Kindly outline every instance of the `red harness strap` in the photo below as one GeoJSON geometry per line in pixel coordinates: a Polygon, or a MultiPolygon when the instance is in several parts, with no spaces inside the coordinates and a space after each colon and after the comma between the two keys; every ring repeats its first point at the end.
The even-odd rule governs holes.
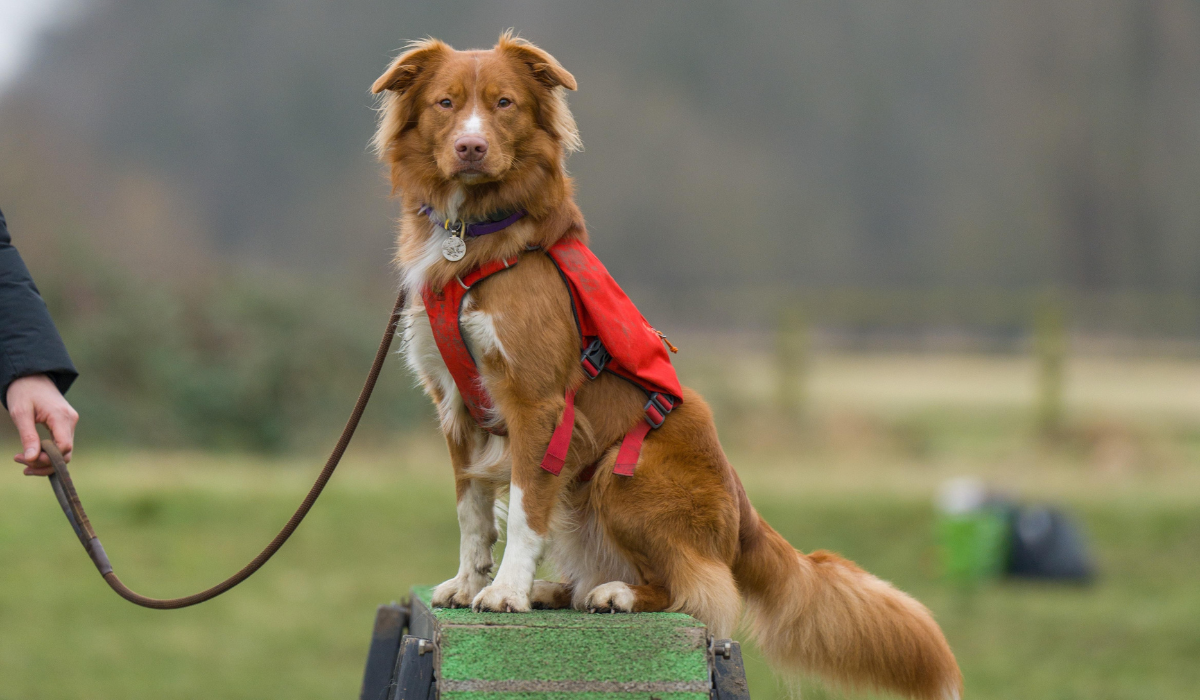
{"type": "Polygon", "coordinates": [[[643,420],[638,422],[624,437],[619,448],[613,471],[616,474],[624,476],[632,476],[636,467],[644,440],[652,427],[648,422],[643,420]]]}
{"type": "Polygon", "coordinates": [[[515,257],[493,261],[473,270],[464,277],[457,277],[442,289],[435,291],[427,284],[421,292],[435,341],[468,411],[477,423],[493,434],[506,435],[507,431],[503,428],[489,427],[495,422],[491,413],[492,401],[482,384],[476,362],[464,340],[460,325],[461,306],[468,291],[481,280],[493,274],[507,269],[517,263],[519,258],[515,257]]]}
{"type": "Polygon", "coordinates": [[[559,423],[552,435],[546,451],[540,465],[543,469],[557,476],[564,467],[573,431],[575,412],[574,406],[575,390],[567,389],[565,396],[565,406],[559,423]]]}

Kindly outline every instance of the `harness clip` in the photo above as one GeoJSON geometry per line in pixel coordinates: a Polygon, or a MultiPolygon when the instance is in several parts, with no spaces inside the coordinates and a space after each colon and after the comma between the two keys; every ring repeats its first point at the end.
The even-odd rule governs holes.
{"type": "Polygon", "coordinates": [[[611,359],[611,354],[607,351],[599,337],[596,337],[582,353],[580,362],[585,372],[592,379],[597,377],[611,359]]]}
{"type": "Polygon", "coordinates": [[[674,402],[670,397],[660,393],[656,392],[651,394],[648,401],[644,407],[647,422],[655,429],[659,428],[664,422],[666,417],[674,407],[674,402]]]}

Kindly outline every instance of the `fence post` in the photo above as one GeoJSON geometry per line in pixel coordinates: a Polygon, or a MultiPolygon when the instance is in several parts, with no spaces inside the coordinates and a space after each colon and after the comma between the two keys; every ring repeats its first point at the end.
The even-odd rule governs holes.
{"type": "Polygon", "coordinates": [[[1059,294],[1044,294],[1038,300],[1035,312],[1034,327],[1034,347],[1037,364],[1037,397],[1036,416],[1037,428],[1041,437],[1052,439],[1060,436],[1064,420],[1064,369],[1067,344],[1065,302],[1059,294]]]}
{"type": "Polygon", "coordinates": [[[776,336],[777,401],[782,415],[793,422],[801,420],[804,416],[807,397],[806,379],[809,368],[809,341],[807,324],[802,304],[797,299],[783,304],[780,312],[776,336]]]}

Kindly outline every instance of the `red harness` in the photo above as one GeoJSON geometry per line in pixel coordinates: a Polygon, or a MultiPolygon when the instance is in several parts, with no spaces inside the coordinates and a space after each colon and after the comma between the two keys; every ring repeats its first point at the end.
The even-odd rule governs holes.
{"type": "MultiPolygon", "coordinates": [[[[681,388],[660,336],[645,320],[599,260],[580,240],[561,240],[545,251],[558,269],[570,293],[574,317],[581,336],[581,364],[590,379],[607,370],[641,387],[650,398],[644,407],[646,417],[626,433],[618,451],[614,474],[632,476],[647,432],[662,425],[668,413],[681,402],[681,388]]],[[[460,323],[461,305],[468,291],[485,278],[517,264],[518,257],[487,263],[448,284],[446,288],[436,292],[427,285],[421,291],[436,343],[472,418],[487,431],[503,436],[507,432],[495,426],[491,399],[482,383],[476,363],[464,341],[460,323]]],[[[562,418],[551,437],[540,466],[557,476],[564,466],[574,427],[574,390],[568,388],[562,418]]]]}

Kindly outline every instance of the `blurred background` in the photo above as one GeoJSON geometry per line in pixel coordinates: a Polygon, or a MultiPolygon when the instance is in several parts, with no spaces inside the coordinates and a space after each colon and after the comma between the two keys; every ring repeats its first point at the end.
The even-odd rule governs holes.
{"type": "MultiPolygon", "coordinates": [[[[397,205],[367,146],[375,117],[369,86],[405,41],[432,35],[461,48],[489,47],[508,26],[554,54],[580,82],[570,99],[586,148],[569,162],[596,251],[651,321],[675,341],[680,375],[713,403],[724,444],[761,512],[801,550],[835,549],[921,598],[944,625],[974,698],[1187,698],[1200,683],[1200,70],[1200,5],[1191,0],[787,2],[479,2],[83,0],[0,0],[0,207],[82,374],[68,396],[81,413],[75,477],[119,569],[134,588],[165,597],[205,587],[255,553],[297,503],[356,396],[393,299],[392,241],[397,205]],[[1098,572],[1090,586],[945,578],[934,495],[947,478],[970,475],[1012,501],[1058,504],[1081,524],[1098,572]]],[[[237,593],[198,609],[166,614],[129,608],[97,582],[42,482],[0,474],[0,699],[352,697],[356,693],[375,605],[454,574],[457,540],[450,472],[429,406],[398,361],[391,362],[344,469],[293,544],[237,593]]],[[[751,689],[757,700],[788,692],[751,654],[751,689]]],[[[807,697],[844,696],[804,678],[807,697]]]]}

